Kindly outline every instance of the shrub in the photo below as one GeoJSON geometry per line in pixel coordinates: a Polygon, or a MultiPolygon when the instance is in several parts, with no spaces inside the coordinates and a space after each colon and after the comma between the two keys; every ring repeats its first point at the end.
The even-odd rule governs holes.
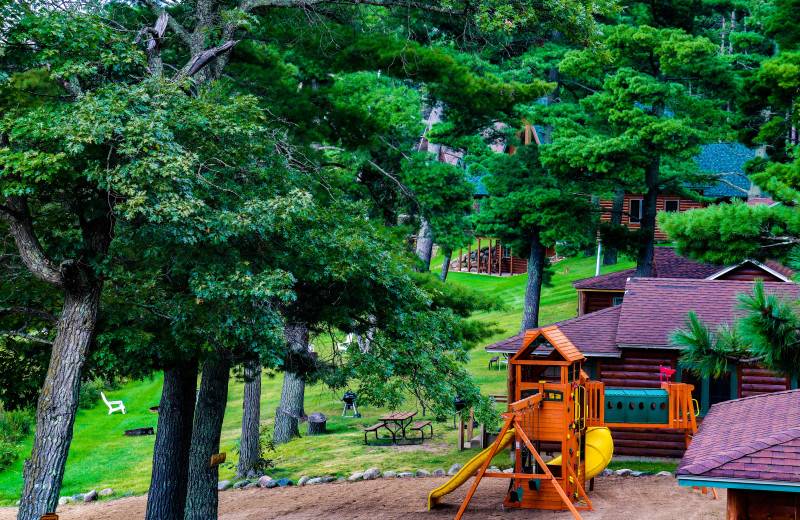
{"type": "Polygon", "coordinates": [[[24,410],[19,410],[7,411],[0,413],[0,442],[15,443],[19,442],[32,432],[35,424],[35,413],[31,408],[24,410]]]}
{"type": "Polygon", "coordinates": [[[17,447],[11,443],[0,439],[0,471],[1,471],[7,468],[16,460],[17,456],[17,447]]]}
{"type": "Polygon", "coordinates": [[[80,409],[89,409],[94,407],[100,400],[100,392],[108,392],[117,390],[121,388],[120,382],[114,379],[108,380],[95,379],[82,382],[79,393],[78,405],[80,409]]]}

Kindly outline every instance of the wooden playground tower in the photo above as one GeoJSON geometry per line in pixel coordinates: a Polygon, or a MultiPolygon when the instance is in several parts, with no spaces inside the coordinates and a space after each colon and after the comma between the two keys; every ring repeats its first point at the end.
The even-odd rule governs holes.
{"type": "Polygon", "coordinates": [[[503,502],[504,507],[571,511],[576,519],[581,520],[579,511],[594,509],[585,489],[587,434],[590,428],[604,427],[625,428],[667,428],[683,430],[688,444],[696,429],[691,385],[676,383],[662,383],[661,388],[649,391],[629,392],[609,389],[607,397],[604,383],[590,380],[581,367],[585,358],[557,327],[553,326],[527,333],[522,349],[509,360],[508,392],[509,400],[508,411],[503,413],[504,423],[497,438],[479,470],[456,517],[460,520],[483,477],[511,479],[508,493],[503,502]],[[514,473],[491,473],[487,471],[493,457],[510,444],[515,453],[514,473]],[[539,453],[543,443],[560,446],[561,456],[546,464],[539,453]],[[537,348],[553,350],[545,356],[533,356],[537,348]],[[615,422],[606,422],[607,415],[615,422]],[[629,416],[633,422],[624,422],[629,416]]]}

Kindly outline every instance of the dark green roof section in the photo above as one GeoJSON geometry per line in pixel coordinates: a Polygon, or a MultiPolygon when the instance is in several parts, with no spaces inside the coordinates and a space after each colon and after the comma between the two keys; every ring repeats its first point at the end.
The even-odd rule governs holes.
{"type": "MultiPolygon", "coordinates": [[[[713,143],[702,147],[700,155],[694,158],[701,170],[708,171],[718,175],[722,175],[722,179],[747,191],[750,186],[749,180],[736,173],[744,173],[744,164],[756,156],[755,151],[739,143],[713,143]]],[[[709,185],[704,191],[704,195],[710,197],[746,197],[746,193],[736,189],[723,182],[709,185]]]]}
{"type": "Polygon", "coordinates": [[[482,176],[467,176],[467,181],[475,185],[474,196],[489,196],[488,192],[485,186],[482,181],[482,176]]]}

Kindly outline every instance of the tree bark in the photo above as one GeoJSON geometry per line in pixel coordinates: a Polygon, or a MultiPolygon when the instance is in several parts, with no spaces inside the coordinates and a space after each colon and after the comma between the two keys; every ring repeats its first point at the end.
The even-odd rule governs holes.
{"type": "Polygon", "coordinates": [[[521,332],[538,327],[538,319],[540,303],[541,291],[545,261],[546,248],[537,235],[531,242],[530,253],[528,260],[528,279],[526,285],[526,289],[522,322],[521,328],[521,332]]]}
{"type": "Polygon", "coordinates": [[[637,259],[637,277],[650,277],[652,273],[652,268],[655,238],[654,238],[656,219],[656,209],[660,172],[660,156],[656,156],[647,167],[645,177],[645,183],[648,188],[643,200],[641,228],[643,234],[642,241],[639,247],[637,259]]]}
{"type": "Polygon", "coordinates": [[[591,202],[594,211],[590,213],[590,217],[587,229],[587,246],[583,253],[584,258],[592,257],[595,253],[596,249],[597,236],[600,219],[601,204],[600,203],[600,197],[592,194],[591,198],[591,202]]]}
{"type": "Polygon", "coordinates": [[[431,233],[430,226],[427,220],[423,220],[421,226],[417,239],[416,254],[422,262],[421,270],[424,272],[430,270],[430,264],[432,255],[433,239],[431,233]]]}
{"type": "Polygon", "coordinates": [[[47,512],[56,512],[67,458],[73,434],[72,430],[77,409],[81,375],[87,351],[95,329],[102,286],[101,282],[95,282],[84,291],[67,291],[58,325],[48,370],[37,406],[37,421],[31,457],[25,461],[23,468],[24,483],[17,520],[38,520],[47,512]]]}
{"type": "MultiPolygon", "coordinates": [[[[613,226],[621,225],[624,201],[624,197],[625,191],[621,188],[615,188],[610,218],[610,224],[613,226]]],[[[603,256],[603,265],[606,266],[615,265],[618,261],[618,252],[616,248],[607,247],[603,256]]]]}
{"type": "Polygon", "coordinates": [[[189,473],[185,515],[185,520],[216,520],[218,515],[218,466],[210,467],[211,456],[219,452],[222,423],[227,402],[230,361],[225,352],[221,352],[220,359],[204,363],[200,390],[197,401],[192,434],[190,454],[189,473]]]}
{"type": "Polygon", "coordinates": [[[237,476],[246,476],[250,470],[256,469],[260,456],[259,442],[261,391],[261,365],[256,361],[248,361],[244,367],[244,375],[245,383],[244,388],[243,413],[239,460],[237,470],[237,476]]]}
{"type": "Polygon", "coordinates": [[[276,411],[274,433],[274,440],[276,444],[289,442],[292,438],[300,436],[299,429],[299,422],[305,418],[304,409],[304,395],[305,383],[302,377],[296,373],[296,358],[302,355],[308,349],[309,335],[308,327],[301,323],[295,323],[285,325],[284,333],[287,344],[287,361],[279,405],[276,411]]]}
{"type": "Polygon", "coordinates": [[[158,425],[154,448],[152,473],[147,502],[146,520],[183,520],[186,504],[189,463],[197,384],[198,367],[196,359],[164,371],[164,381],[159,408],[158,425]]]}
{"type": "Polygon", "coordinates": [[[443,264],[440,273],[440,279],[444,282],[446,281],[449,271],[450,261],[451,263],[452,252],[446,252],[444,256],[443,264]]]}

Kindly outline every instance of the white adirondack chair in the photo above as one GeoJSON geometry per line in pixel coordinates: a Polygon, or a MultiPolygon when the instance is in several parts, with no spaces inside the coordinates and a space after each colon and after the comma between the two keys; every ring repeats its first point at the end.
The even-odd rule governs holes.
{"type": "Polygon", "coordinates": [[[344,342],[338,342],[337,345],[337,349],[341,351],[345,351],[347,350],[349,345],[354,341],[355,335],[352,333],[348,333],[344,342]]]}
{"type": "Polygon", "coordinates": [[[116,411],[120,411],[124,414],[126,414],[126,409],[122,401],[109,401],[106,397],[102,391],[101,396],[103,400],[109,409],[109,415],[116,411]]]}

